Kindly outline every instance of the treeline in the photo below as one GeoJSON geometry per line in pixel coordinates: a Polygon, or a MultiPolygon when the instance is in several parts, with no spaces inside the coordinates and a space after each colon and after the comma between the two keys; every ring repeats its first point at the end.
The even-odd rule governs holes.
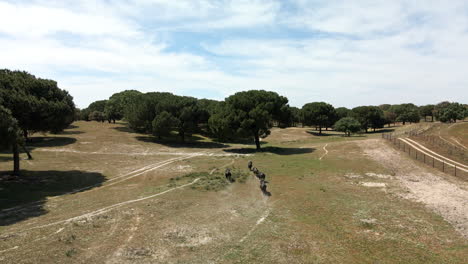
{"type": "Polygon", "coordinates": [[[14,161],[14,175],[19,175],[19,149],[21,148],[27,153],[29,158],[32,158],[25,145],[28,139],[29,134],[39,132],[48,132],[57,133],[68,127],[74,121],[75,109],[73,99],[68,92],[57,87],[57,83],[52,80],[37,78],[29,73],[20,71],[0,70],[0,148],[11,149],[13,153],[14,161]]]}
{"type": "Polygon", "coordinates": [[[96,101],[87,108],[80,111],[78,116],[83,120],[90,120],[114,122],[119,119],[125,119],[131,128],[139,132],[152,134],[160,138],[168,136],[172,131],[176,131],[183,142],[187,134],[198,133],[206,133],[220,140],[226,140],[240,138],[253,138],[260,149],[259,138],[268,136],[272,127],[310,126],[316,127],[320,135],[323,129],[333,128],[348,135],[361,131],[375,130],[397,122],[405,123],[417,123],[422,119],[439,120],[443,122],[454,122],[465,118],[468,114],[468,106],[459,103],[443,102],[436,105],[417,106],[411,103],[394,105],[385,104],[378,106],[361,106],[350,109],[343,107],[335,108],[330,104],[323,102],[316,102],[305,104],[301,109],[289,106],[288,99],[275,93],[261,90],[253,90],[237,93],[228,97],[223,101],[210,100],[157,92],[143,93],[133,90],[129,90],[112,95],[108,100],[96,101]]]}

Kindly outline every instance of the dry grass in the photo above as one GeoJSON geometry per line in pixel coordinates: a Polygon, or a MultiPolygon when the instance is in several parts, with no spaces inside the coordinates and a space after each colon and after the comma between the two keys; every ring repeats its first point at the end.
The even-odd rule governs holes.
{"type": "MultiPolygon", "coordinates": [[[[393,171],[367,156],[359,146],[361,140],[380,137],[378,133],[347,138],[335,135],[321,137],[308,133],[309,129],[274,129],[272,135],[264,140],[265,151],[258,153],[250,151],[254,146],[212,144],[205,139],[199,139],[197,144],[153,143],[147,136],[126,132],[122,125],[77,122],[75,128],[53,138],[73,138],[56,147],[51,141],[33,149],[34,160],[30,163],[22,162],[23,168],[32,174],[43,171],[53,172],[38,175],[40,179],[48,175],[57,181],[33,188],[35,195],[5,195],[5,186],[1,185],[3,208],[27,202],[38,201],[37,206],[6,215],[0,228],[0,262],[5,263],[58,262],[69,263],[331,263],[466,263],[467,242],[447,221],[423,204],[401,198],[401,193],[406,191],[395,180],[393,171]],[[99,184],[87,190],[71,194],[63,194],[83,185],[65,184],[69,178],[81,177],[71,171],[102,175],[99,184]],[[248,160],[253,160],[256,167],[266,173],[272,197],[262,196],[257,179],[248,172],[246,166],[248,160]],[[235,183],[228,184],[221,173],[228,166],[241,176],[235,183]],[[168,191],[162,195],[113,208],[98,214],[99,209],[168,191]],[[385,188],[363,186],[362,182],[385,183],[385,188]],[[189,187],[174,189],[195,179],[201,179],[189,187]],[[320,161],[325,143],[329,153],[320,161]],[[73,218],[85,214],[83,218],[73,218]],[[59,222],[71,218],[75,220],[59,222]],[[56,185],[64,188],[54,189],[56,185]]],[[[4,161],[1,168],[9,168],[12,161],[4,161]]],[[[23,185],[23,194],[27,194],[28,185],[23,185]]]]}

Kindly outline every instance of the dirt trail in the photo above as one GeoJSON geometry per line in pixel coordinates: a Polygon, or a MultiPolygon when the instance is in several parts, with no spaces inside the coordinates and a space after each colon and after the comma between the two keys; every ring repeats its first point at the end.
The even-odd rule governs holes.
{"type": "Polygon", "coordinates": [[[179,189],[195,184],[199,179],[199,177],[193,181],[189,183],[176,187],[167,190],[159,193],[144,197],[137,199],[130,200],[114,204],[97,210],[80,215],[66,219],[46,224],[25,229],[19,230],[6,234],[7,235],[13,234],[24,233],[31,230],[44,228],[56,225],[70,223],[74,221],[84,219],[88,219],[105,213],[116,208],[129,204],[153,198],[173,191],[179,189]]]}
{"type": "MultiPolygon", "coordinates": [[[[457,147],[458,146],[459,146],[465,149],[468,149],[467,147],[458,141],[455,137],[451,136],[449,138],[450,140],[445,139],[442,135],[441,133],[442,131],[441,127],[439,127],[439,131],[438,134],[439,138],[453,146],[457,147]],[[454,141],[449,141],[452,140],[454,141]]],[[[456,125],[460,124],[464,124],[462,123],[455,123],[451,125],[446,129],[449,129],[456,125]]]]}
{"type": "Polygon", "coordinates": [[[425,154],[425,155],[435,159],[441,162],[443,162],[447,165],[454,167],[458,166],[458,169],[468,172],[468,166],[465,165],[452,160],[446,157],[436,153],[426,148],[420,144],[410,139],[406,138],[397,138],[400,140],[404,142],[412,147],[417,150],[425,154]]]}
{"type": "MultiPolygon", "coordinates": [[[[55,197],[49,197],[48,200],[61,199],[64,195],[73,194],[79,192],[84,193],[83,190],[88,190],[84,192],[89,192],[99,190],[119,183],[133,178],[157,169],[175,162],[180,161],[198,156],[198,153],[193,154],[182,157],[173,158],[163,161],[155,163],[125,174],[108,180],[107,182],[111,182],[112,183],[100,186],[98,184],[92,185],[70,191],[59,196],[55,197]],[[90,189],[90,188],[99,186],[98,188],[90,189]]],[[[42,206],[40,201],[39,201],[0,210],[0,216],[3,216],[11,214],[20,212],[25,210],[29,210],[36,207],[42,206]]]]}
{"type": "Polygon", "coordinates": [[[328,142],[323,148],[323,150],[326,152],[318,159],[321,160],[328,154],[328,150],[325,148],[328,146],[328,142]]]}
{"type": "Polygon", "coordinates": [[[122,258],[126,257],[122,254],[124,253],[125,249],[128,245],[133,239],[137,230],[138,230],[141,220],[141,216],[137,215],[136,214],[134,223],[128,229],[128,233],[125,240],[110,256],[106,262],[107,263],[123,263],[122,258]]]}
{"type": "Polygon", "coordinates": [[[425,167],[410,159],[400,152],[389,146],[383,140],[375,139],[360,141],[360,146],[367,155],[372,159],[380,163],[385,167],[395,173],[394,179],[396,179],[400,185],[410,192],[401,194],[402,197],[420,202],[443,217],[448,222],[464,237],[468,239],[468,183],[464,182],[459,179],[425,167]]]}
{"type": "Polygon", "coordinates": [[[265,210],[265,211],[262,215],[257,221],[256,223],[242,239],[240,239],[239,243],[241,243],[245,241],[245,239],[247,239],[257,227],[259,225],[263,222],[264,222],[266,218],[267,218],[270,213],[270,209],[269,208],[265,210]]]}

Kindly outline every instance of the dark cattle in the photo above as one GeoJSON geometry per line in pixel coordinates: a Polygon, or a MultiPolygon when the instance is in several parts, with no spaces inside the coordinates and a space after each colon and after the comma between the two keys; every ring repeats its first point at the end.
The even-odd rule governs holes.
{"type": "Polygon", "coordinates": [[[251,172],[252,171],[252,167],[253,165],[252,161],[249,161],[248,164],[248,168],[251,172]]]}
{"type": "Polygon", "coordinates": [[[265,180],[266,176],[263,172],[259,172],[257,175],[257,177],[261,180],[265,180]]]}
{"type": "Polygon", "coordinates": [[[267,184],[268,182],[264,180],[260,180],[260,188],[262,192],[265,196],[271,196],[271,193],[267,191],[267,184]]]}
{"type": "Polygon", "coordinates": [[[259,170],[255,167],[253,167],[252,171],[256,176],[259,172],[259,170]]]}
{"type": "Polygon", "coordinates": [[[225,171],[225,176],[228,181],[232,182],[232,176],[231,172],[229,168],[228,167],[225,171]]]}

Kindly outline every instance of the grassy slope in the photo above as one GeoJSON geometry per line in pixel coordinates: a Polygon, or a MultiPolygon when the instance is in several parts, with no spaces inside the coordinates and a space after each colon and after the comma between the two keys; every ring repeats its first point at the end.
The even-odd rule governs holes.
{"type": "MultiPolygon", "coordinates": [[[[64,196],[54,200],[46,200],[47,193],[42,194],[45,211],[0,228],[2,234],[63,219],[119,202],[142,197],[169,189],[172,185],[170,178],[185,175],[188,171],[205,172],[226,165],[243,170],[249,159],[266,174],[272,196],[268,198],[261,196],[257,180],[250,176],[245,183],[235,183],[218,192],[187,188],[175,191],[156,198],[122,207],[93,218],[31,231],[22,236],[15,236],[0,240],[0,251],[19,245],[22,250],[13,250],[0,254],[0,260],[8,262],[31,262],[35,261],[116,262],[205,263],[209,262],[242,263],[466,263],[468,245],[443,219],[420,204],[398,198],[401,189],[389,180],[365,176],[359,180],[344,176],[351,173],[363,175],[368,172],[392,174],[362,154],[357,144],[368,137],[379,137],[379,134],[346,138],[339,136],[313,136],[304,129],[275,129],[263,146],[267,151],[248,157],[200,157],[178,162],[110,187],[64,196]],[[358,181],[380,182],[389,183],[389,188],[367,188],[359,185],[358,181]],[[256,222],[264,215],[269,215],[256,227],[256,222]],[[31,239],[44,238],[40,243],[31,243],[31,239]],[[323,157],[325,144],[329,153],[323,157]],[[63,227],[63,231],[53,234],[63,227]]],[[[185,147],[177,148],[134,139],[137,135],[113,129],[114,125],[79,122],[70,132],[80,131],[85,133],[61,135],[78,139],[65,147],[85,151],[132,152],[173,151],[225,153],[248,152],[251,146],[231,144],[231,152],[198,144],[196,148],[185,147]]],[[[155,155],[151,156],[112,155],[42,152],[37,151],[32,165],[23,161],[23,167],[30,171],[68,171],[73,170],[98,173],[108,180],[125,172],[172,157],[155,155]]],[[[191,177],[181,178],[177,185],[189,182],[191,177]]],[[[2,167],[12,165],[8,162],[2,162],[2,167]]]]}

